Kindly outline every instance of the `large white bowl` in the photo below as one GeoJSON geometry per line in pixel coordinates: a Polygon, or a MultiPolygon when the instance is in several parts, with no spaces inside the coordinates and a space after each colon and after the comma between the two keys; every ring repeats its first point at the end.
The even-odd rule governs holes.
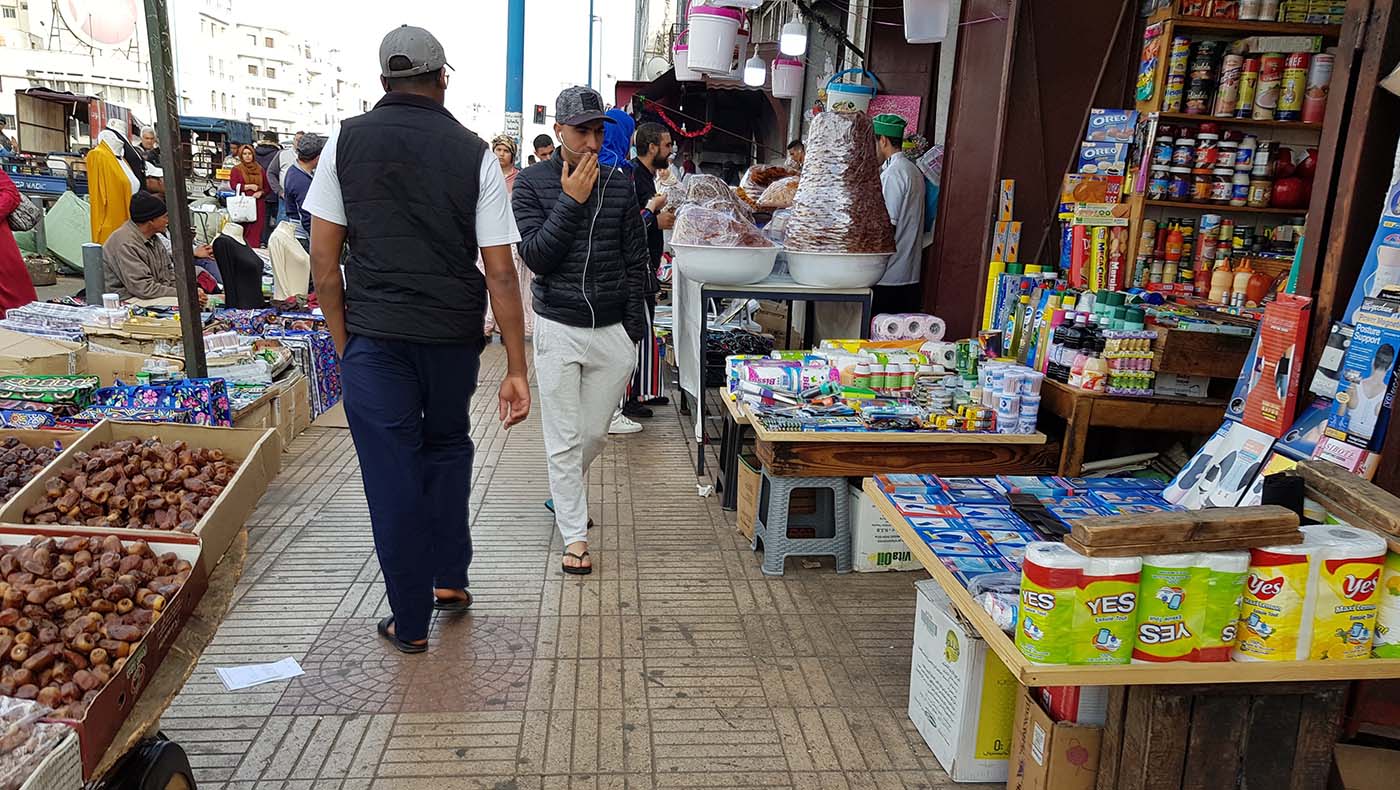
{"type": "Polygon", "coordinates": [[[694,281],[720,285],[743,285],[761,282],[771,275],[779,251],[778,247],[715,247],[672,243],[672,247],[675,253],[674,264],[685,277],[694,281]]]}
{"type": "Polygon", "coordinates": [[[838,288],[863,288],[875,285],[883,277],[890,254],[802,252],[788,249],[786,253],[789,274],[797,283],[815,287],[838,288]]]}

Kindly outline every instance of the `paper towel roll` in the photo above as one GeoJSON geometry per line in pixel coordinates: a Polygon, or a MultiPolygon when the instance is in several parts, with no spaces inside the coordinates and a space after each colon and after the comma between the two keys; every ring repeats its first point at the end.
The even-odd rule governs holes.
{"type": "Polygon", "coordinates": [[[1204,620],[1207,573],[1203,555],[1192,553],[1143,556],[1135,643],[1132,654],[1132,663],[1154,663],[1197,660],[1201,624],[1204,620]]]}
{"type": "Polygon", "coordinates": [[[1027,545],[1022,567],[1020,620],[1016,630],[1015,644],[1029,662],[1040,664],[1068,664],[1072,661],[1075,612],[1075,603],[1081,576],[1088,567],[1088,560],[1060,543],[1036,542],[1027,545]]]}
{"type": "Polygon", "coordinates": [[[1250,553],[1246,551],[1203,552],[1200,557],[1205,573],[1205,604],[1202,620],[1198,629],[1199,645],[1197,660],[1204,662],[1228,661],[1236,639],[1241,603],[1250,564],[1250,553]]]}
{"type": "Polygon", "coordinates": [[[1075,601],[1073,664],[1127,664],[1132,656],[1142,561],[1141,557],[1124,557],[1116,558],[1088,557],[1087,566],[1081,575],[1075,601]]]}
{"type": "Polygon", "coordinates": [[[1377,615],[1376,632],[1371,654],[1378,658],[1400,658],[1400,553],[1392,551],[1387,554],[1382,572],[1379,607],[1377,615]]]}
{"type": "Polygon", "coordinates": [[[1385,552],[1385,541],[1372,533],[1341,525],[1310,525],[1299,528],[1305,534],[1302,545],[1253,549],[1232,659],[1243,661],[1364,659],[1370,652],[1377,614],[1381,567],[1385,552]]]}

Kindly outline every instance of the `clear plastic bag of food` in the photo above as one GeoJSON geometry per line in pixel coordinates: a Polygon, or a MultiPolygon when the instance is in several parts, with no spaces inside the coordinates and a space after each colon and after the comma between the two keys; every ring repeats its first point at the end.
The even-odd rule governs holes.
{"type": "Polygon", "coordinates": [[[798,176],[788,176],[775,181],[767,187],[757,201],[760,207],[767,210],[787,209],[793,206],[798,186],[799,180],[798,176]]]}
{"type": "Polygon", "coordinates": [[[681,185],[684,192],[684,202],[700,204],[716,199],[733,200],[733,196],[729,186],[720,177],[704,174],[691,174],[684,179],[681,185]]]}
{"type": "Polygon", "coordinates": [[[747,170],[741,180],[739,186],[751,195],[756,196],[761,195],[770,185],[779,180],[797,175],[797,171],[782,165],[754,165],[747,170]]]}
{"type": "Polygon", "coordinates": [[[769,247],[774,246],[755,225],[731,206],[726,205],[721,201],[711,201],[709,205],[689,204],[682,206],[678,213],[672,239],[672,244],[717,247],[769,247]]]}
{"type": "Polygon", "coordinates": [[[894,251],[894,230],[885,207],[881,188],[879,160],[870,119],[863,113],[845,113],[826,111],[813,118],[806,144],[806,157],[793,204],[793,213],[787,228],[787,248],[795,251],[839,253],[890,253],[894,251]]]}
{"type": "Polygon", "coordinates": [[[48,755],[60,744],[70,731],[65,725],[40,723],[41,718],[49,713],[49,709],[34,702],[0,695],[0,790],[16,790],[24,784],[48,755]]]}

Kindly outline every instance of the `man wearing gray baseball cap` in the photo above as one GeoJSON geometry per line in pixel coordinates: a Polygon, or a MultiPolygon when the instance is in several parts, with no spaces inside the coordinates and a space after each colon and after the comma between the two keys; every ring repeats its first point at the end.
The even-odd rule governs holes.
{"type": "Polygon", "coordinates": [[[467,507],[474,450],[470,437],[469,403],[477,383],[487,291],[508,352],[507,372],[498,392],[500,418],[507,429],[524,419],[530,409],[522,310],[510,245],[519,240],[499,164],[483,140],[462,126],[443,106],[451,70],[440,42],[427,30],[404,25],[385,35],[380,47],[381,82],[386,94],[369,113],[345,120],[325,146],[302,208],[312,216],[311,257],[318,298],[341,359],[345,411],[360,463],[376,548],[392,614],[378,624],[378,633],[403,653],[424,652],[432,610],[463,613],[471,604],[466,572],[472,556],[467,507]],[[486,265],[484,277],[476,267],[478,250],[486,265]]]}
{"type": "Polygon", "coordinates": [[[649,260],[646,233],[629,171],[599,162],[604,125],[609,122],[600,94],[587,87],[570,87],[557,96],[554,132],[561,145],[552,158],[531,166],[517,176],[511,201],[521,234],[520,255],[536,276],[532,288],[536,318],[534,348],[551,494],[551,503],[564,546],[562,572],[575,575],[591,574],[593,563],[588,550],[587,478],[589,466],[606,446],[609,424],[631,378],[636,359],[636,345],[648,331],[643,289],[649,260]]]}

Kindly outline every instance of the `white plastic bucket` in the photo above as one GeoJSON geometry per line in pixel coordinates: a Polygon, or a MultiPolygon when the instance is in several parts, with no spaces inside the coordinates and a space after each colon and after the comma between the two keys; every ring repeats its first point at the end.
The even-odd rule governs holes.
{"type": "Polygon", "coordinates": [[[827,85],[827,96],[826,109],[831,111],[848,112],[866,112],[877,91],[876,85],[853,84],[839,82],[840,78],[848,74],[861,74],[869,76],[878,86],[878,80],[872,72],[859,69],[849,69],[833,75],[827,85]]]}
{"type": "Polygon", "coordinates": [[[749,56],[748,47],[751,35],[749,29],[740,29],[736,35],[731,67],[727,75],[714,77],[717,80],[727,82],[742,82],[746,63],[749,56]]]}
{"type": "Polygon", "coordinates": [[[688,44],[682,43],[678,41],[673,48],[673,63],[676,80],[697,82],[703,80],[704,75],[688,67],[688,44]]]}
{"type": "Polygon", "coordinates": [[[802,94],[805,68],[801,58],[789,58],[780,56],[775,58],[772,65],[772,93],[775,98],[786,99],[798,99],[802,94]]]}
{"type": "Polygon", "coordinates": [[[689,46],[688,57],[688,66],[691,70],[727,78],[732,69],[734,48],[744,15],[740,10],[726,7],[696,6],[691,8],[688,17],[689,46]]]}
{"type": "Polygon", "coordinates": [[[941,43],[946,38],[949,27],[951,1],[947,0],[903,0],[905,37],[907,42],[913,44],[941,43]]]}

